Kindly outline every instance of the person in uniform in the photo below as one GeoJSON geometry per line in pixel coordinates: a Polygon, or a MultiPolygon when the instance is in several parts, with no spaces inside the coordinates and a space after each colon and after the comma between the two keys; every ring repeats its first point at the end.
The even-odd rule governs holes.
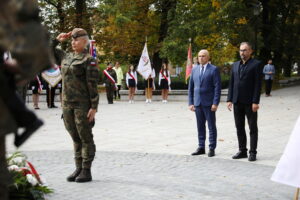
{"type": "Polygon", "coordinates": [[[55,57],[61,59],[62,87],[62,100],[63,118],[66,130],[68,131],[73,141],[74,147],[76,169],[71,175],[67,177],[67,181],[72,182],[88,182],[92,180],[91,169],[93,159],[94,160],[96,148],[94,143],[92,131],[99,101],[99,97],[97,88],[97,84],[99,76],[99,71],[96,64],[96,60],[89,54],[86,47],[87,47],[89,40],[87,32],[81,28],[75,28],[72,32],[59,34],[53,42],[55,57]],[[55,48],[59,42],[62,42],[71,37],[72,37],[72,48],[73,52],[65,52],[59,49],[55,48]]]}
{"type": "Polygon", "coordinates": [[[137,85],[138,81],[137,77],[137,73],[133,65],[130,65],[127,73],[126,74],[126,84],[129,90],[128,96],[129,98],[129,102],[130,104],[134,103],[134,95],[137,89],[137,85]]]}
{"type": "Polygon", "coordinates": [[[161,70],[159,74],[159,81],[158,83],[161,88],[162,94],[162,101],[163,103],[167,103],[168,95],[171,83],[171,79],[169,69],[168,71],[168,67],[166,63],[163,63],[161,70]]]}
{"type": "Polygon", "coordinates": [[[38,5],[35,0],[2,0],[0,6],[0,81],[0,142],[0,196],[1,200],[8,200],[8,185],[12,183],[7,167],[5,155],[6,151],[5,144],[5,135],[11,133],[16,133],[15,142],[16,147],[22,145],[34,131],[41,126],[42,122],[38,119],[34,113],[27,109],[23,101],[16,93],[16,85],[24,85],[35,77],[35,75],[51,66],[52,62],[51,57],[47,34],[45,30],[40,23],[38,5]],[[14,62],[6,62],[3,56],[5,52],[11,52],[14,62]],[[18,134],[18,128],[24,128],[25,130],[22,134],[18,134]]]}
{"type": "Polygon", "coordinates": [[[109,63],[107,68],[103,71],[104,75],[104,83],[106,88],[106,92],[107,96],[108,104],[113,104],[113,98],[114,92],[117,88],[117,77],[116,73],[111,64],[112,63],[109,63]]]}

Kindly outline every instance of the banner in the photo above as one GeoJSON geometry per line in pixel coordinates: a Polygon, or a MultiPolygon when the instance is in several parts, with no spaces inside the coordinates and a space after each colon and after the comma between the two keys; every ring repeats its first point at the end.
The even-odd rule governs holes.
{"type": "Polygon", "coordinates": [[[289,139],[289,141],[281,158],[277,165],[277,166],[270,180],[295,187],[300,188],[300,150],[299,152],[300,144],[300,116],[299,116],[295,126],[289,139]]]}
{"type": "Polygon", "coordinates": [[[147,44],[146,42],[141,56],[139,62],[137,69],[137,71],[145,78],[143,79],[148,79],[149,76],[152,72],[151,64],[147,48],[147,44]]]}
{"type": "Polygon", "coordinates": [[[185,80],[187,81],[190,76],[190,75],[192,71],[193,64],[192,51],[192,47],[190,43],[188,50],[187,60],[186,69],[186,73],[185,80]]]}
{"type": "Polygon", "coordinates": [[[89,43],[89,51],[90,55],[96,59],[97,59],[96,49],[95,45],[96,41],[94,40],[90,40],[89,43]]]}
{"type": "Polygon", "coordinates": [[[42,75],[43,79],[52,87],[54,87],[60,82],[62,78],[59,67],[57,65],[53,65],[55,66],[43,72],[42,75]]]}

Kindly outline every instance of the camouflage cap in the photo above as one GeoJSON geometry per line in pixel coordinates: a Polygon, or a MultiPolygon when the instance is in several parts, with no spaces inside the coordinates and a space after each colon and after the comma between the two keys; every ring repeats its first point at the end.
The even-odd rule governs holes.
{"type": "Polygon", "coordinates": [[[87,30],[85,30],[81,28],[74,28],[72,31],[72,38],[74,38],[75,39],[79,37],[86,36],[88,35],[86,31],[87,30]]]}

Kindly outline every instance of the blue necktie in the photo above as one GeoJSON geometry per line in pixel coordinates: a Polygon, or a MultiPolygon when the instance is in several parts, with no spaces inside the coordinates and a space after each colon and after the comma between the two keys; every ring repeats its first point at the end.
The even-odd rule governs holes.
{"type": "Polygon", "coordinates": [[[200,76],[200,80],[201,82],[202,78],[204,71],[204,66],[202,64],[201,69],[200,76]]]}

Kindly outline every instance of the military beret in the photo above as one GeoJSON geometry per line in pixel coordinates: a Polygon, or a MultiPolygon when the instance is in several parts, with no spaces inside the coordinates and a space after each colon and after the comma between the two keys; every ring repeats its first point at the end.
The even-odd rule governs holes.
{"type": "Polygon", "coordinates": [[[72,31],[72,35],[71,33],[72,38],[76,39],[76,38],[84,36],[87,36],[88,35],[86,31],[84,29],[80,28],[74,28],[72,31]]]}

